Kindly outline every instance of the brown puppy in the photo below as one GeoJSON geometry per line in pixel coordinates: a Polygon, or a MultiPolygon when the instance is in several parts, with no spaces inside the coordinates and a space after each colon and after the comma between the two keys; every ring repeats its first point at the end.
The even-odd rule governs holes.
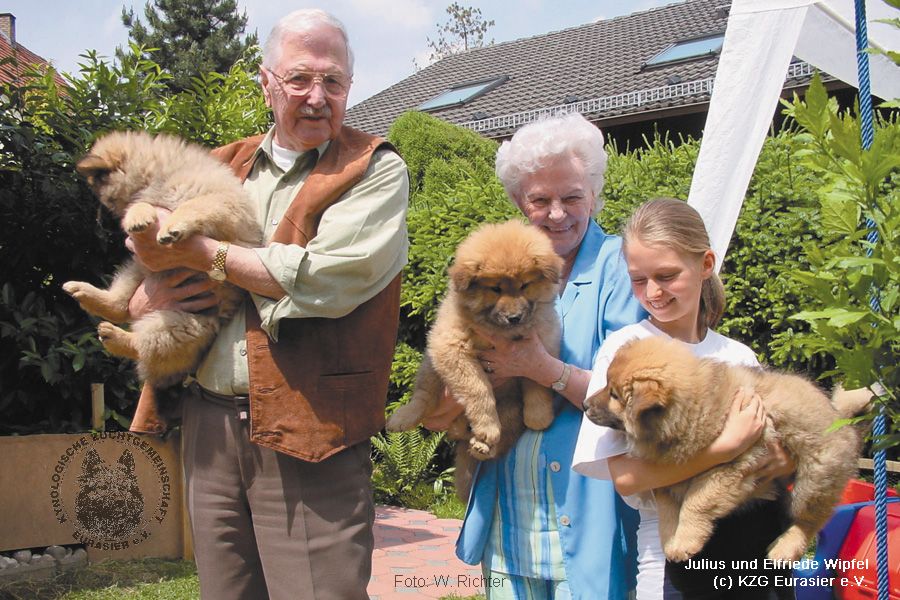
{"type": "Polygon", "coordinates": [[[537,430],[546,429],[553,420],[552,391],[526,378],[514,378],[494,390],[477,357],[478,352],[491,346],[476,332],[475,326],[494,336],[517,340],[535,331],[550,354],[558,356],[560,340],[560,324],[554,307],[563,261],[554,251],[550,240],[536,229],[516,220],[504,223],[483,225],[459,245],[450,272],[450,289],[439,309],[435,323],[429,334],[425,357],[418,372],[411,401],[394,412],[387,424],[388,431],[411,430],[436,408],[445,387],[465,407],[465,414],[451,426],[448,437],[469,443],[456,445],[456,488],[461,498],[467,498],[476,459],[483,460],[502,455],[513,445],[526,427],[537,430]]]}
{"type": "Polygon", "coordinates": [[[853,426],[827,431],[835,420],[859,414],[868,403],[868,396],[848,392],[836,393],[832,403],[816,386],[801,377],[696,358],[683,344],[659,337],[631,341],[619,350],[608,368],[608,386],[587,400],[587,416],[597,424],[624,430],[631,449],[629,454],[658,463],[682,464],[711,444],[722,431],[731,403],[739,387],[753,389],[762,399],[770,422],[760,440],[731,463],[722,464],[688,480],[654,491],[659,515],[660,538],[668,559],[683,562],[700,551],[712,534],[715,522],[752,498],[772,497],[775,484],[760,486],[748,475],[766,451],[766,441],[778,440],[797,465],[795,483],[790,498],[791,526],[769,547],[768,556],[774,560],[797,560],[827,521],[849,478],[856,472],[861,438],[853,426]]]}
{"type": "MultiPolygon", "coordinates": [[[[157,240],[164,245],[198,234],[248,247],[259,246],[262,236],[252,203],[231,170],[200,147],[171,136],[155,136],[142,132],[114,132],[100,138],[76,167],[103,204],[122,221],[123,228],[129,233],[141,232],[157,221],[156,207],[168,208],[172,213],[158,233],[157,240]]],[[[164,277],[165,273],[149,273],[132,260],[119,270],[108,290],[101,290],[88,283],[75,281],[66,282],[62,288],[77,300],[85,311],[107,320],[97,326],[101,339],[110,353],[136,360],[140,378],[156,387],[165,387],[180,381],[197,366],[219,329],[221,321],[231,317],[240,304],[244,292],[228,284],[217,286],[215,292],[220,301],[216,314],[195,314],[176,311],[155,311],[133,322],[129,332],[114,325],[129,320],[128,302],[144,278],[164,277]]]]}

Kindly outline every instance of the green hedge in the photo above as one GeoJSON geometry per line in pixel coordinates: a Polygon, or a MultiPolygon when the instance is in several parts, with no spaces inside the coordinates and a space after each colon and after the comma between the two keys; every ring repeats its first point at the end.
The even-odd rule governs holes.
{"type": "Polygon", "coordinates": [[[0,265],[0,339],[4,345],[0,360],[0,433],[83,431],[90,423],[90,383],[103,382],[106,388],[108,427],[127,424],[138,394],[131,364],[107,356],[96,339],[95,323],[60,289],[63,282],[74,279],[100,283],[108,279],[126,255],[119,228],[76,174],[73,166],[99,134],[114,129],[141,129],[172,132],[212,147],[265,129],[269,116],[254,79],[258,57],[251,56],[237,64],[227,75],[211,74],[195,81],[194,89],[173,96],[162,83],[167,76],[154,62],[142,59],[137,48],[120,63],[111,65],[87,53],[80,74],[65,77],[66,88],[58,88],[52,71],[33,72],[20,83],[0,85],[0,265]]]}

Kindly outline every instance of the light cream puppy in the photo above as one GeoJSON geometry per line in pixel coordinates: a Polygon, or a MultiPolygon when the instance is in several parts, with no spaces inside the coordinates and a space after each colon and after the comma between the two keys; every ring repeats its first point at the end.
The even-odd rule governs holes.
{"type": "MultiPolygon", "coordinates": [[[[200,147],[168,135],[153,136],[143,132],[114,132],[101,137],[76,167],[103,204],[122,221],[123,228],[130,234],[146,230],[157,221],[157,206],[173,211],[156,237],[160,244],[171,244],[197,234],[247,247],[259,246],[263,237],[251,203],[231,170],[200,147]]],[[[180,381],[197,366],[217,333],[222,321],[231,317],[240,305],[244,292],[226,283],[213,288],[220,303],[212,315],[169,310],[151,312],[133,322],[129,331],[116,326],[129,320],[128,302],[144,279],[165,277],[166,273],[150,273],[132,260],[119,269],[109,289],[103,290],[85,282],[69,281],[62,286],[87,312],[105,319],[98,327],[99,336],[110,353],[136,360],[140,377],[155,387],[165,387],[180,381]]]]}

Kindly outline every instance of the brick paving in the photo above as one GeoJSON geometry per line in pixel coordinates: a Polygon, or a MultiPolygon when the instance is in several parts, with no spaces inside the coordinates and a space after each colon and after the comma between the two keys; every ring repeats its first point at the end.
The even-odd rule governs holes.
{"type": "Polygon", "coordinates": [[[483,593],[480,567],[467,565],[455,557],[455,544],[462,521],[454,519],[440,519],[428,512],[387,506],[377,506],[374,531],[375,547],[373,555],[373,572],[368,587],[371,600],[411,600],[417,598],[439,598],[454,595],[463,598],[483,593]]]}

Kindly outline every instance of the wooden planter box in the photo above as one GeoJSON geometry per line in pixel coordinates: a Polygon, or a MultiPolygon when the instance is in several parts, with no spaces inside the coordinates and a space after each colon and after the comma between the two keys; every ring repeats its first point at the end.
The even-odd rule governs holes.
{"type": "Polygon", "coordinates": [[[177,435],[162,442],[158,437],[121,432],[0,437],[0,551],[61,545],[83,544],[91,562],[107,559],[126,559],[147,557],[190,558],[190,543],[183,499],[183,480],[177,435]]]}

